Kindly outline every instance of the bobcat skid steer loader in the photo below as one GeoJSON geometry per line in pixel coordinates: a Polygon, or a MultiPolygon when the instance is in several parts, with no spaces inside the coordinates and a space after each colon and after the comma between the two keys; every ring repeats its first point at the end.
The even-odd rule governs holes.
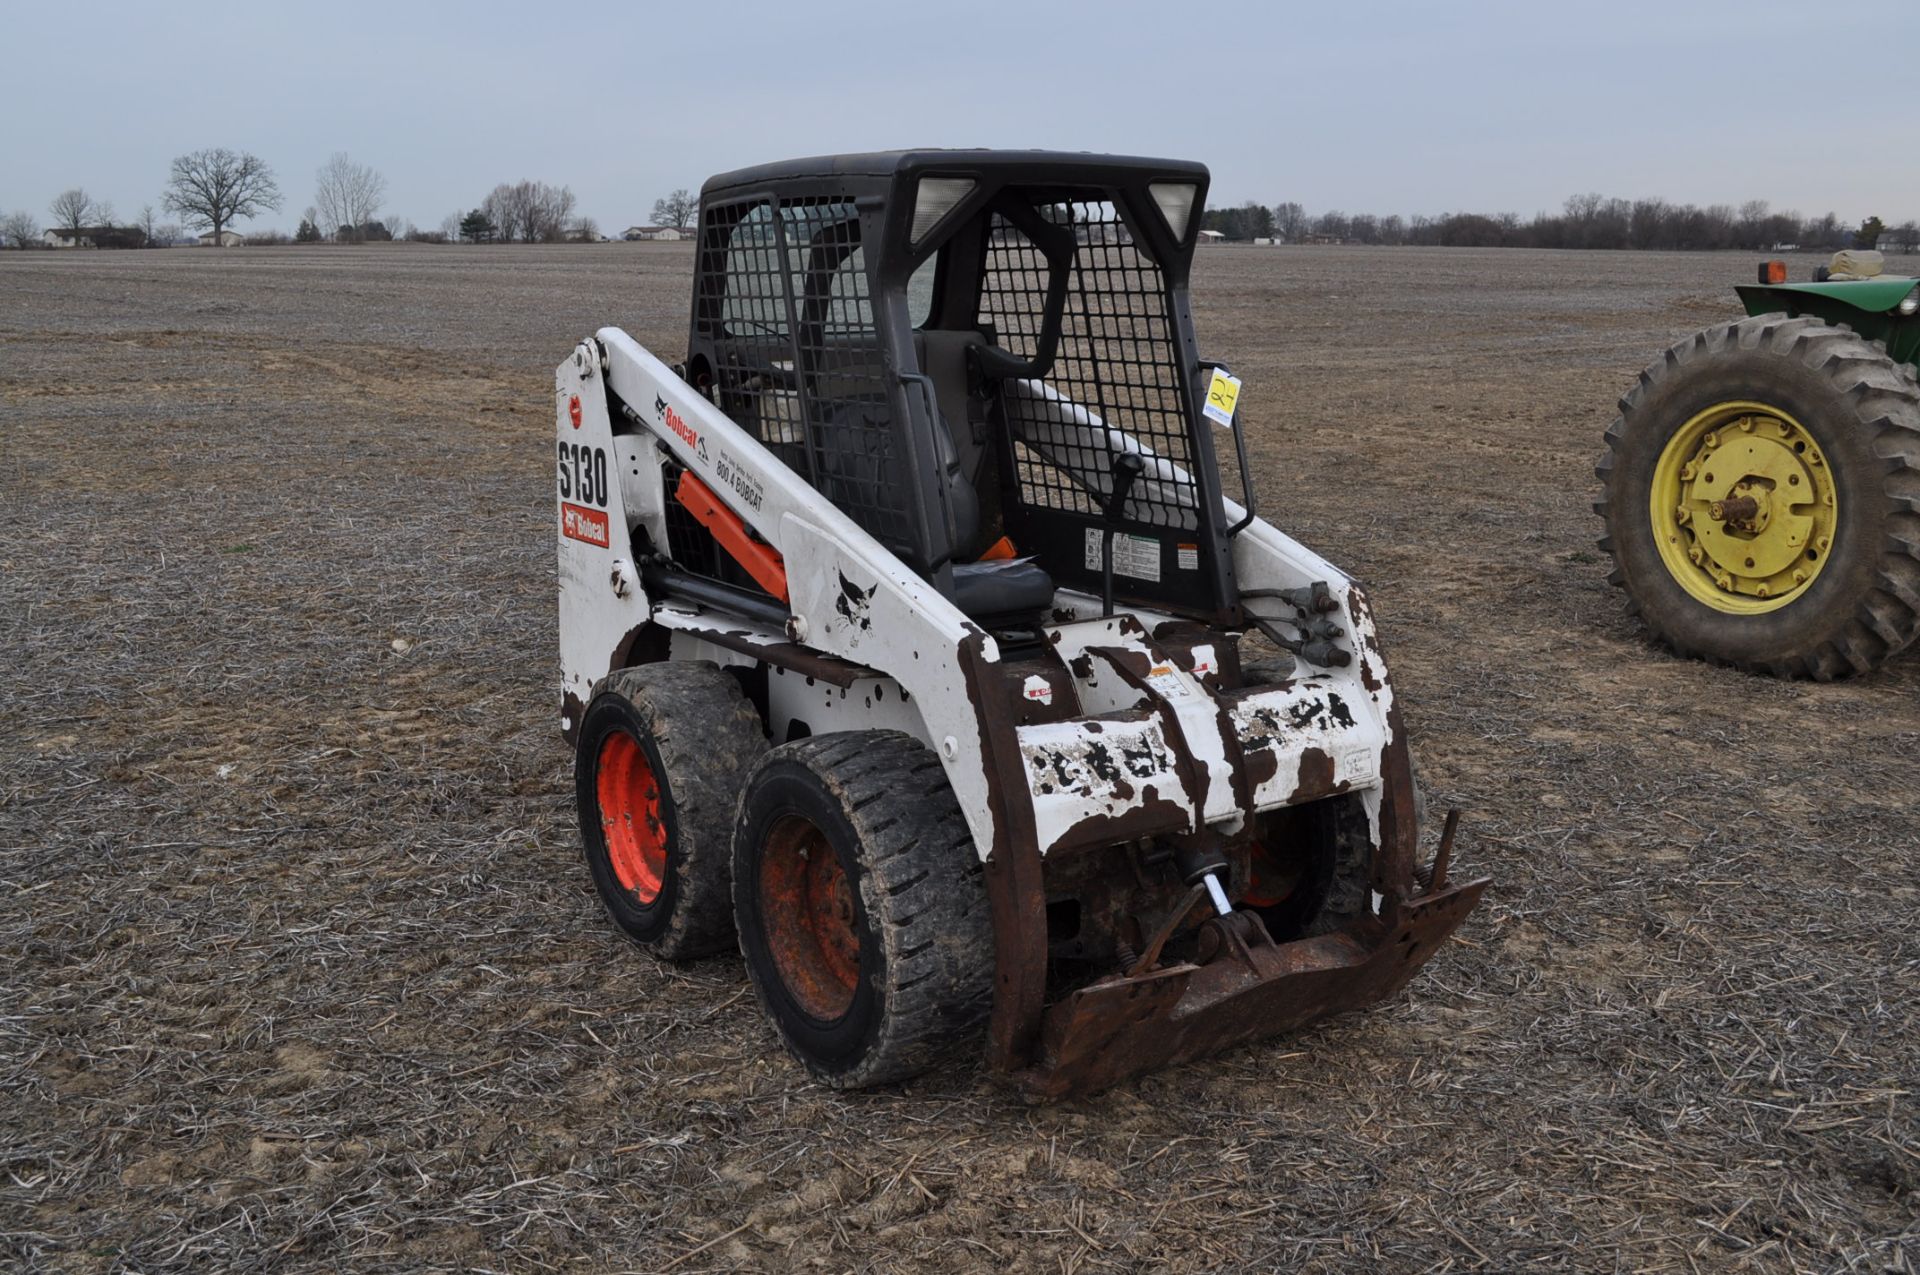
{"type": "Polygon", "coordinates": [[[1430,866],[1420,867],[1412,760],[1364,595],[1348,577],[1222,493],[1212,430],[1232,429],[1239,382],[1197,354],[1186,283],[1209,174],[1196,163],[1043,152],[918,151],[799,160],[719,175],[703,188],[687,359],[671,367],[612,326],[583,341],[556,374],[562,730],[574,747],[584,855],[615,925],[656,956],[678,961],[739,946],[765,1011],[810,1073],[841,1088],[896,1081],[983,1035],[987,1062],[1039,1098],[1098,1089],[1136,1072],[1273,1034],[1395,994],[1463,921],[1487,883],[1448,881],[1452,820],[1430,866]]]}

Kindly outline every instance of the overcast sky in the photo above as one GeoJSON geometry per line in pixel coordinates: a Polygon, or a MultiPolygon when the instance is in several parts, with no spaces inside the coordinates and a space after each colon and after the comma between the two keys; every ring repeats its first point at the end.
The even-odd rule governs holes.
{"type": "Polygon", "coordinates": [[[290,229],[312,197],[314,169],[340,149],[389,178],[388,211],[426,227],[479,202],[494,184],[526,177],[568,186],[607,233],[646,220],[656,196],[736,166],[805,154],[912,146],[1040,147],[1197,157],[1212,167],[1214,203],[1301,201],[1312,212],[1542,211],[1583,190],[1708,204],[1758,198],[1808,214],[1920,218],[1920,169],[1905,153],[1919,8],[1908,1],[1830,9],[1801,0],[1394,3],[916,4],[900,0],[568,5],[327,1],[200,6],[0,0],[0,80],[11,124],[0,133],[0,210],[26,207],[42,220],[58,191],[79,184],[127,218],[159,197],[172,156],[210,145],[256,152],[276,169],[287,205],[261,223],[290,229]]]}

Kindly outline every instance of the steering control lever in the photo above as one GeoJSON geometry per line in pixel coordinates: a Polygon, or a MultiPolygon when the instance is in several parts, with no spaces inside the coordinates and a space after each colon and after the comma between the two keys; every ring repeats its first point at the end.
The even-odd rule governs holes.
{"type": "Polygon", "coordinates": [[[1144,459],[1135,452],[1122,452],[1115,455],[1110,466],[1110,492],[1101,505],[1102,515],[1107,524],[1102,538],[1102,587],[1103,619],[1113,615],[1113,571],[1112,552],[1113,540],[1132,488],[1145,469],[1144,459]]]}

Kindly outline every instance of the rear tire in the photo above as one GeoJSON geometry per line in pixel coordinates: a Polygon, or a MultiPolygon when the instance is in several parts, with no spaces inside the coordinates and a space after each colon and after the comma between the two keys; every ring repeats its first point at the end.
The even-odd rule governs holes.
{"type": "Polygon", "coordinates": [[[759,717],[735,680],[712,663],[681,661],[622,669],[602,679],[584,715],[576,746],[576,800],[586,861],[596,890],[611,919],[626,936],[659,958],[680,961],[723,951],[734,945],[730,894],[730,848],[735,800],[743,782],[767,747],[759,717]]]}
{"type": "MultiPolygon", "coordinates": [[[[1604,488],[1595,508],[1607,525],[1601,545],[1615,560],[1610,580],[1621,587],[1654,636],[1675,651],[1748,670],[1823,680],[1869,671],[1912,642],[1920,631],[1920,390],[1910,369],[1893,362],[1882,347],[1847,329],[1810,318],[1764,315],[1711,329],[1672,347],[1622,400],[1597,472],[1604,488]],[[1695,499],[1686,524],[1659,527],[1663,468],[1692,454],[1683,431],[1704,428],[1719,408],[1738,409],[1758,405],[1749,437],[1804,451],[1812,464],[1790,475],[1798,494],[1817,484],[1831,492],[1832,503],[1807,500],[1790,512],[1830,510],[1807,542],[1789,542],[1810,578],[1758,597],[1718,591],[1688,571],[1688,555],[1708,578],[1720,569],[1712,547],[1731,543],[1722,527],[1748,538],[1754,529],[1734,522],[1704,524],[1707,506],[1695,499]]],[[[1723,433],[1744,447],[1736,409],[1723,433]]],[[[1761,546],[1764,527],[1747,544],[1761,546]]]]}
{"type": "Polygon", "coordinates": [[[994,948],[984,874],[971,835],[937,757],[912,737],[893,731],[861,731],[803,739],[772,749],[744,788],[734,837],[733,880],[735,918],[745,962],[760,999],[791,1052],[814,1077],[837,1088],[851,1089],[904,1079],[925,1070],[955,1046],[978,1036],[992,1003],[994,948]]]}

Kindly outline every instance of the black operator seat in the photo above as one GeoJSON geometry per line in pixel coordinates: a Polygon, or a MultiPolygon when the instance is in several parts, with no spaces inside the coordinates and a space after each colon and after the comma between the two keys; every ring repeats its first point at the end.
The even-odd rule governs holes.
{"type": "MultiPolygon", "coordinates": [[[[980,483],[997,481],[989,465],[986,434],[974,424],[981,413],[969,410],[967,348],[985,341],[978,332],[925,330],[914,333],[917,362],[934,387],[936,404],[935,441],[948,489],[948,502],[955,521],[954,552],[956,559],[972,559],[985,549],[980,483]]],[[[1056,588],[1050,574],[1035,561],[1017,560],[956,561],[952,570],[954,604],[967,616],[988,625],[1029,623],[1051,606],[1056,588]]]]}

